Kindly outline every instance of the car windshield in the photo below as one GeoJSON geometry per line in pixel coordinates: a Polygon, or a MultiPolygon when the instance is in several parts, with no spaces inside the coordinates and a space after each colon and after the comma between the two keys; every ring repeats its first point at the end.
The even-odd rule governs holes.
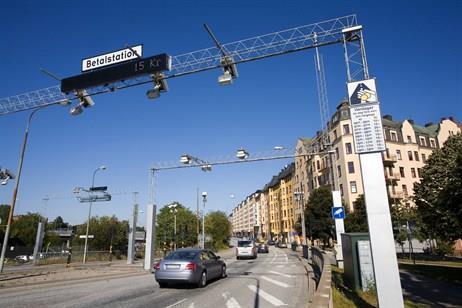
{"type": "Polygon", "coordinates": [[[196,256],[199,253],[196,251],[176,251],[174,252],[173,252],[166,257],[165,256],[165,260],[193,260],[196,256]]]}
{"type": "Polygon", "coordinates": [[[238,243],[238,247],[251,247],[253,246],[252,241],[239,241],[238,243]]]}

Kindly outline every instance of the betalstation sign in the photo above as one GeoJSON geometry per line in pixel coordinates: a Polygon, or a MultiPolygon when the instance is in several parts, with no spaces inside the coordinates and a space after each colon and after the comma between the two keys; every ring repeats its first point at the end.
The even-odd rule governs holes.
{"type": "Polygon", "coordinates": [[[143,47],[142,45],[138,45],[130,48],[127,48],[104,54],[88,58],[82,60],[81,68],[83,72],[96,69],[103,67],[108,66],[138,58],[142,58],[143,47]]]}
{"type": "Polygon", "coordinates": [[[107,85],[115,82],[140,76],[150,74],[171,70],[172,60],[170,56],[164,53],[150,57],[136,60],[97,70],[63,79],[61,82],[61,92],[66,93],[103,85],[107,85]]]}
{"type": "Polygon", "coordinates": [[[350,104],[350,111],[355,148],[355,152],[359,154],[364,153],[384,151],[385,149],[385,144],[378,99],[376,89],[375,79],[369,79],[360,81],[348,83],[348,92],[350,104]]]}

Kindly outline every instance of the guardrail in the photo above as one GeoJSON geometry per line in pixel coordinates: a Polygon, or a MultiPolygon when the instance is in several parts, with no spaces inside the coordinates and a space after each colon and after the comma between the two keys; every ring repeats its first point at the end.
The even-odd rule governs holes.
{"type": "Polygon", "coordinates": [[[332,308],[333,306],[331,284],[331,276],[330,257],[329,253],[327,253],[313,246],[311,247],[312,265],[315,277],[316,285],[316,290],[309,306],[310,307],[327,307],[332,308]]]}

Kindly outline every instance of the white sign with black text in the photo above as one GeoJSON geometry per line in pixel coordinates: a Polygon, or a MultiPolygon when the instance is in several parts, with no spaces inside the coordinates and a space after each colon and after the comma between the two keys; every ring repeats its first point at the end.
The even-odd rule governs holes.
{"type": "Polygon", "coordinates": [[[82,72],[83,72],[115,64],[123,62],[142,57],[142,49],[143,45],[139,45],[127,48],[109,53],[89,58],[82,60],[82,72]]]}

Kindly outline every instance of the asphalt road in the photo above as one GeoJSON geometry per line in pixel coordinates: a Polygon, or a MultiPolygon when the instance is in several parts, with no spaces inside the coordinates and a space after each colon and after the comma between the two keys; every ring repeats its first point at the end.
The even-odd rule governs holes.
{"type": "Polygon", "coordinates": [[[0,307],[165,307],[169,308],[174,307],[198,308],[203,307],[225,307],[229,308],[248,307],[306,307],[308,302],[307,294],[308,286],[308,280],[303,266],[294,253],[288,249],[282,249],[270,247],[270,254],[259,254],[257,260],[237,260],[233,257],[223,256],[227,264],[228,278],[210,282],[205,288],[201,289],[188,286],[175,286],[164,289],[160,289],[152,274],[144,274],[126,277],[72,281],[6,289],[0,291],[0,307]]]}

